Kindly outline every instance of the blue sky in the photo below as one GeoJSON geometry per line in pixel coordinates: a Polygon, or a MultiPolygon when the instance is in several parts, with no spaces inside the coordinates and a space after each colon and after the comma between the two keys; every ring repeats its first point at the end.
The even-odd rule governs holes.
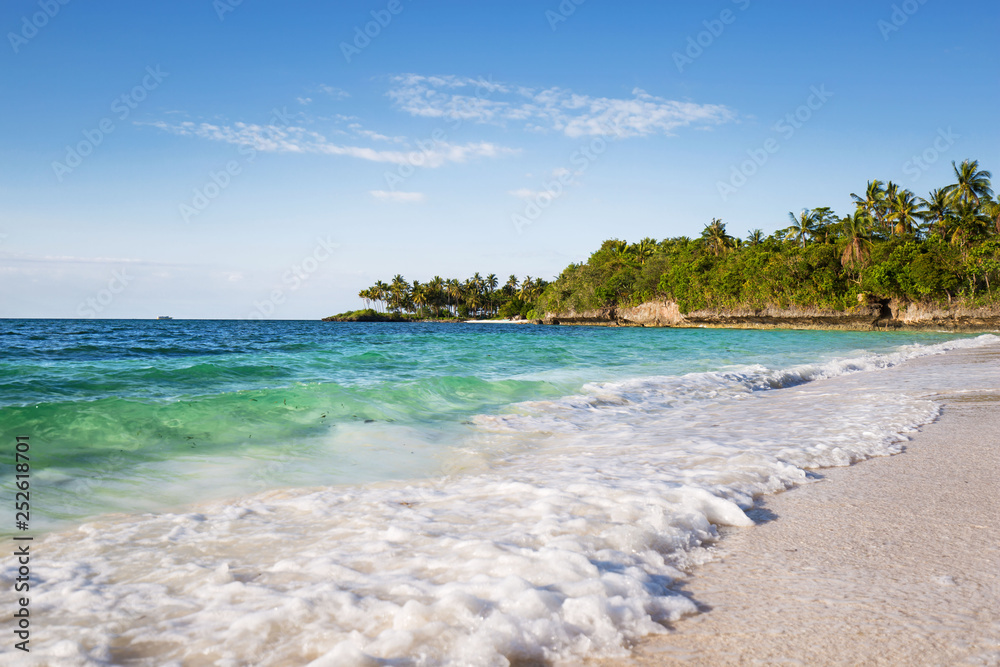
{"type": "Polygon", "coordinates": [[[997,123],[1000,6],[994,0],[812,3],[752,0],[698,2],[342,0],[335,3],[251,0],[179,0],[168,3],[66,0],[7,0],[0,11],[0,171],[0,317],[151,317],[312,319],[360,306],[357,290],[398,273],[421,280],[491,273],[555,277],[567,263],[584,259],[606,238],[694,236],[715,216],[735,235],[787,226],[787,212],[825,205],[849,213],[850,196],[873,178],[892,179],[921,195],[950,181],[951,161],[974,157],[987,169],[1000,170],[997,123]]]}

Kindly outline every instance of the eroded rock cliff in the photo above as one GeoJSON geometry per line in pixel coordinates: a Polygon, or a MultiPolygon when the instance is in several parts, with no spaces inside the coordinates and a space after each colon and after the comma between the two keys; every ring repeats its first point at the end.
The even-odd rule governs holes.
{"type": "Polygon", "coordinates": [[[982,331],[1000,329],[1000,307],[981,308],[953,307],[886,300],[860,304],[852,309],[840,311],[800,307],[726,310],[708,309],[682,313],[676,303],[668,301],[647,302],[633,307],[618,308],[610,307],[580,312],[546,313],[543,322],[547,324],[630,326],[753,328],[845,329],[858,330],[889,329],[936,329],[982,331]]]}

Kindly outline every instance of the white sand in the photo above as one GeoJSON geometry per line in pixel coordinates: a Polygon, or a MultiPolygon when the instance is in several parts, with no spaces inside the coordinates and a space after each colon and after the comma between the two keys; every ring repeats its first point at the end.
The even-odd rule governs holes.
{"type": "Polygon", "coordinates": [[[720,559],[696,570],[683,589],[705,612],[678,622],[668,634],[652,637],[637,646],[634,659],[592,663],[604,665],[776,665],[1000,665],[1000,352],[994,347],[917,360],[914,364],[946,364],[954,379],[983,362],[996,368],[991,388],[981,384],[962,390],[948,389],[939,396],[945,406],[941,418],[918,433],[900,455],[865,462],[852,467],[822,470],[823,481],[764,499],[754,517],[763,523],[753,528],[728,530],[720,546],[720,559]]]}

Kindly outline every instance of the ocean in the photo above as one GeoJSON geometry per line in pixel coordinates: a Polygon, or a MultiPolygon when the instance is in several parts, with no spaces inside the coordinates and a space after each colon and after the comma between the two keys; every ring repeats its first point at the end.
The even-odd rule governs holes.
{"type": "MultiPolygon", "coordinates": [[[[939,409],[919,383],[896,388],[880,380],[880,370],[957,347],[996,345],[998,337],[942,333],[561,327],[528,325],[193,321],[0,320],[0,432],[7,444],[0,471],[8,518],[0,533],[32,537],[32,665],[503,665],[623,654],[629,643],[699,610],[673,586],[687,569],[712,557],[723,527],[748,527],[755,497],[813,481],[819,469],[900,452],[908,432],[935,419],[939,409]],[[30,440],[31,521],[28,533],[14,529],[15,437],[30,440]]],[[[2,586],[13,589],[18,563],[4,557],[2,586]]],[[[3,642],[0,663],[14,658],[10,642],[3,642]]]]}

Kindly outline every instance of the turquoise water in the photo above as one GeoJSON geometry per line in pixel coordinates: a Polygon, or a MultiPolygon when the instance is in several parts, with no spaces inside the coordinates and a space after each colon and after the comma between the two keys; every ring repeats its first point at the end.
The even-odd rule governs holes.
{"type": "MultiPolygon", "coordinates": [[[[518,325],[328,324],[319,322],[103,321],[3,321],[0,335],[0,437],[30,436],[31,450],[31,616],[44,619],[44,632],[33,636],[32,655],[46,664],[393,665],[496,666],[515,664],[578,664],[592,656],[621,656],[628,645],[700,609],[674,585],[712,555],[725,526],[752,529],[749,511],[761,497],[816,480],[813,470],[899,453],[908,435],[940,414],[934,396],[943,391],[995,391],[995,368],[976,361],[975,349],[1000,345],[995,335],[672,329],[620,329],[518,325]]],[[[0,564],[0,587],[14,588],[20,565],[11,558],[0,564]]],[[[13,499],[12,448],[0,467],[4,497],[13,499]]]]}
{"type": "MultiPolygon", "coordinates": [[[[501,414],[513,404],[575,394],[587,383],[706,372],[755,364],[775,369],[853,355],[856,351],[882,352],[910,343],[928,344],[955,338],[954,334],[690,329],[622,329],[512,325],[386,324],[299,322],[4,320],[0,326],[0,427],[3,437],[31,436],[35,490],[46,500],[34,504],[37,528],[72,523],[101,513],[162,509],[213,497],[236,496],[269,488],[333,485],[433,476],[485,463],[494,455],[531,444],[481,432],[472,421],[478,415],[501,414]],[[456,464],[456,452],[483,454],[456,464]]],[[[9,492],[9,464],[5,460],[3,483],[9,492]]]]}

